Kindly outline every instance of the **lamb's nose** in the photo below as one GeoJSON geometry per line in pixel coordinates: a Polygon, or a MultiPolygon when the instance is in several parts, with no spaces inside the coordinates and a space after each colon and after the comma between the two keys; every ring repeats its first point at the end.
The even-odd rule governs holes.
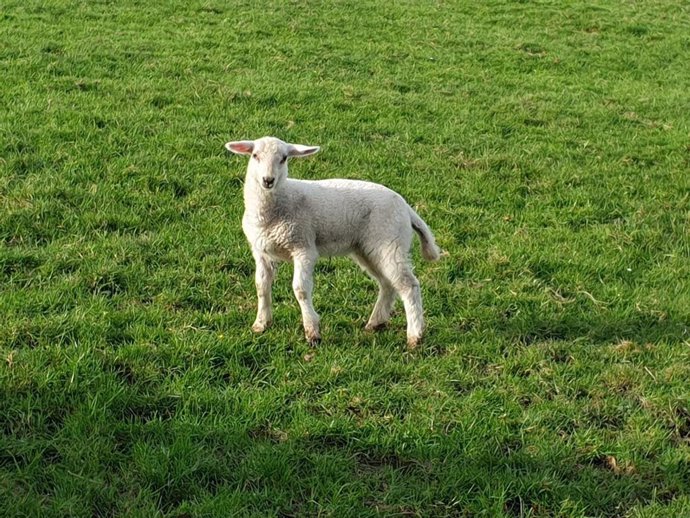
{"type": "Polygon", "coordinates": [[[263,184],[265,188],[269,189],[274,185],[275,179],[276,178],[265,178],[264,176],[263,180],[263,184]]]}

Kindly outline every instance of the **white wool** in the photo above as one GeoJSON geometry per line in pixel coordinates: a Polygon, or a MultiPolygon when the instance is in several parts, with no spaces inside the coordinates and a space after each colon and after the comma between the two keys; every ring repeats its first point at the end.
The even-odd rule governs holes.
{"type": "Polygon", "coordinates": [[[381,185],[363,181],[336,179],[313,181],[288,178],[288,157],[309,156],[320,148],[285,143],[271,136],[254,141],[229,142],[225,147],[234,153],[250,155],[244,187],[245,210],[242,225],[256,262],[256,286],[259,300],[257,317],[252,329],[261,333],[272,322],[271,299],[271,285],[279,261],[293,261],[294,267],[293,289],[301,307],[306,337],[312,343],[320,340],[319,319],[312,305],[313,269],[318,256],[349,255],[380,284],[379,296],[366,329],[378,329],[388,321],[397,294],[402,298],[406,311],[408,344],[415,347],[421,340],[424,324],[419,284],[412,271],[409,255],[414,229],[421,239],[423,257],[428,260],[438,260],[439,250],[428,227],[399,194],[381,185]]]}

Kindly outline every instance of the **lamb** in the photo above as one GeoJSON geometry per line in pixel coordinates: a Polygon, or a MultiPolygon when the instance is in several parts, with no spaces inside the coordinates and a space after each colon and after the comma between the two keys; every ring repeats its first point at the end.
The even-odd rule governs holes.
{"type": "Polygon", "coordinates": [[[398,294],[403,301],[407,322],[407,345],[414,349],[422,339],[424,324],[420,285],[412,270],[409,254],[413,230],[420,236],[423,257],[430,261],[439,260],[440,251],[428,226],[399,194],[379,184],[356,180],[334,179],[317,181],[288,179],[288,158],[309,156],[319,151],[319,147],[286,143],[274,137],[265,137],[257,140],[228,142],[225,146],[232,153],[250,156],[244,186],[245,213],[241,224],[251,247],[256,266],[255,282],[258,298],[258,311],[252,330],[260,334],[272,324],[271,287],[279,262],[291,260],[294,264],[293,289],[301,310],[306,339],[312,346],[320,341],[319,317],[312,304],[313,270],[319,256],[348,255],[379,284],[379,293],[372,313],[366,325],[366,330],[376,330],[386,325],[398,294]]]}

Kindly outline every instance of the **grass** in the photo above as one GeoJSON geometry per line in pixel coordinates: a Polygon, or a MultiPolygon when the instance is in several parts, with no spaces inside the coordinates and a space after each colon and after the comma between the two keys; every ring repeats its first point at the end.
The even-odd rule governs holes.
{"type": "Polygon", "coordinates": [[[4,1],[0,21],[0,516],[563,516],[690,517],[690,240],[689,236],[690,12],[683,2],[372,2],[70,1],[4,1]],[[375,297],[374,285],[346,259],[322,260],[317,273],[315,299],[325,342],[313,351],[304,343],[288,267],[282,268],[274,290],[276,324],[262,337],[249,332],[255,309],[252,259],[240,228],[244,161],[227,155],[225,141],[267,135],[323,147],[319,156],[292,164],[292,175],[305,178],[349,177],[381,182],[400,192],[418,209],[450,256],[438,264],[423,263],[414,249],[430,327],[425,345],[412,355],[404,350],[404,318],[399,310],[390,328],[376,335],[362,331],[375,297]]]}

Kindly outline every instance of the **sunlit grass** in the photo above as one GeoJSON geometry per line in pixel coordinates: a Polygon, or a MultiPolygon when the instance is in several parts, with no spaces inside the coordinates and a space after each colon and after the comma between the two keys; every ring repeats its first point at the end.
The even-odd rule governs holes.
{"type": "Polygon", "coordinates": [[[1,516],[373,516],[690,516],[690,301],[688,52],[690,48],[690,12],[682,3],[440,2],[133,2],[7,2],[0,12],[0,507],[1,516]],[[244,161],[226,154],[225,141],[271,135],[290,141],[323,146],[318,156],[292,165],[291,174],[302,178],[348,177],[381,182],[403,194],[430,226],[449,256],[439,263],[424,263],[413,250],[430,328],[424,346],[412,354],[405,351],[404,315],[399,310],[388,330],[370,335],[363,328],[376,296],[373,283],[346,259],[321,260],[316,275],[315,304],[322,317],[323,344],[312,351],[304,341],[287,265],[281,269],[275,287],[275,325],[261,337],[249,332],[255,309],[253,262],[240,227],[244,161]]]}

